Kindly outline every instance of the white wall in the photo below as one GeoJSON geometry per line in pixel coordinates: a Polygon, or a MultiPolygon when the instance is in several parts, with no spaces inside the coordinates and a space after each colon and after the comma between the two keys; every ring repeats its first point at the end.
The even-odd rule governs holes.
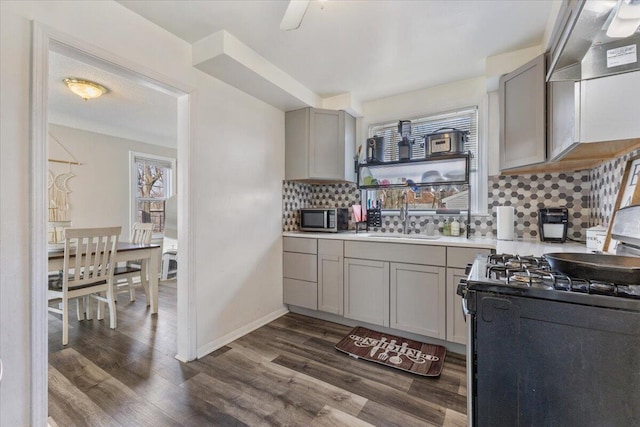
{"type": "MultiPolygon", "coordinates": [[[[116,225],[122,226],[121,240],[129,241],[130,215],[130,151],[172,158],[177,158],[177,150],[174,149],[58,125],[50,124],[49,131],[58,141],[82,163],[80,166],[71,165],[71,171],[75,176],[68,181],[68,187],[73,191],[69,194],[70,218],[74,227],[109,226],[116,225]]],[[[70,158],[58,144],[49,136],[49,158],[66,160],[70,158]]],[[[55,175],[69,171],[69,165],[49,162],[49,170],[55,175]]]]}
{"type": "Polygon", "coordinates": [[[196,295],[192,295],[197,307],[197,344],[200,349],[212,348],[248,325],[256,326],[264,320],[282,313],[281,192],[284,173],[284,113],[191,67],[191,50],[188,44],[114,2],[1,1],[0,6],[1,107],[0,124],[0,356],[4,362],[5,372],[0,385],[0,426],[30,426],[29,411],[30,376],[29,307],[29,145],[31,20],[37,20],[49,27],[104,50],[187,87],[195,88],[191,125],[195,154],[191,164],[194,219],[190,225],[196,239],[192,242],[196,295]]]}

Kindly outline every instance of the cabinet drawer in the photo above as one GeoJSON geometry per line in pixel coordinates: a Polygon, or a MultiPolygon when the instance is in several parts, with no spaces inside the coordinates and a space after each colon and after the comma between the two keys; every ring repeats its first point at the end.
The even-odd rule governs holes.
{"type": "Polygon", "coordinates": [[[287,252],[294,252],[312,254],[317,254],[317,239],[306,238],[288,237],[284,237],[283,246],[283,250],[287,252]]]}
{"type": "Polygon", "coordinates": [[[289,304],[307,308],[317,310],[317,283],[285,278],[283,280],[283,300],[285,304],[289,304]]]}
{"type": "Polygon", "coordinates": [[[316,255],[305,254],[290,252],[283,252],[283,276],[286,278],[301,280],[312,282],[317,282],[317,259],[316,255]]]}
{"type": "Polygon", "coordinates": [[[447,266],[450,267],[462,268],[462,269],[466,268],[467,264],[472,263],[478,254],[485,255],[489,255],[492,251],[489,249],[473,248],[451,247],[447,247],[447,266]]]}
{"type": "Polygon", "coordinates": [[[318,242],[318,253],[321,254],[328,255],[343,256],[343,241],[339,240],[319,239],[318,242]]]}
{"type": "Polygon", "coordinates": [[[366,259],[375,260],[429,265],[446,266],[446,248],[441,246],[431,246],[414,244],[374,243],[355,241],[345,241],[344,248],[344,256],[350,258],[366,259]]]}

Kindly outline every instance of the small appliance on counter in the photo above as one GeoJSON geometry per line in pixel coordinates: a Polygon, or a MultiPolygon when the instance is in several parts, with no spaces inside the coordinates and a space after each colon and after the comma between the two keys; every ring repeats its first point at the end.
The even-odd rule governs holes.
{"type": "Polygon", "coordinates": [[[373,136],[375,137],[368,138],[366,142],[366,163],[380,163],[384,162],[384,137],[380,136],[373,136]]]}
{"type": "Polygon", "coordinates": [[[398,143],[398,160],[403,161],[407,161],[411,159],[412,155],[412,146],[414,141],[408,139],[411,134],[411,121],[405,120],[401,120],[398,124],[398,132],[402,139],[398,143]]]}
{"type": "Polygon", "coordinates": [[[544,242],[549,242],[564,243],[567,237],[568,223],[568,209],[565,207],[555,207],[551,208],[540,208],[538,215],[538,220],[540,240],[544,242]]]}
{"type": "Polygon", "coordinates": [[[433,133],[425,135],[425,148],[428,157],[429,156],[451,154],[460,154],[464,152],[464,144],[467,142],[469,131],[462,131],[455,128],[440,128],[433,133]]]}
{"type": "Polygon", "coordinates": [[[335,232],[348,230],[348,208],[300,208],[300,230],[304,231],[323,232],[335,232]]]}

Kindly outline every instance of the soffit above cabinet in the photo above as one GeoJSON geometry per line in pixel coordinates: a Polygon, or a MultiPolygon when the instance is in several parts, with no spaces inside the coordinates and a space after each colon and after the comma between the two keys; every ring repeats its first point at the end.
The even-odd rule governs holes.
{"type": "Polygon", "coordinates": [[[286,73],[278,68],[226,31],[222,30],[193,44],[192,51],[192,62],[193,66],[208,74],[225,82],[283,111],[291,111],[309,106],[316,107],[322,106],[322,99],[286,73]]]}

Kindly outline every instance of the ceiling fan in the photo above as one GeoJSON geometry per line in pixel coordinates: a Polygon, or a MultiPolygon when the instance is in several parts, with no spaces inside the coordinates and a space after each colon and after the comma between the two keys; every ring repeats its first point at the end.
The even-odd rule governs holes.
{"type": "MultiPolygon", "coordinates": [[[[299,28],[301,24],[310,2],[310,0],[290,0],[280,25],[280,29],[286,31],[295,30],[299,28]]],[[[321,4],[322,9],[326,0],[319,0],[321,4]]]]}

